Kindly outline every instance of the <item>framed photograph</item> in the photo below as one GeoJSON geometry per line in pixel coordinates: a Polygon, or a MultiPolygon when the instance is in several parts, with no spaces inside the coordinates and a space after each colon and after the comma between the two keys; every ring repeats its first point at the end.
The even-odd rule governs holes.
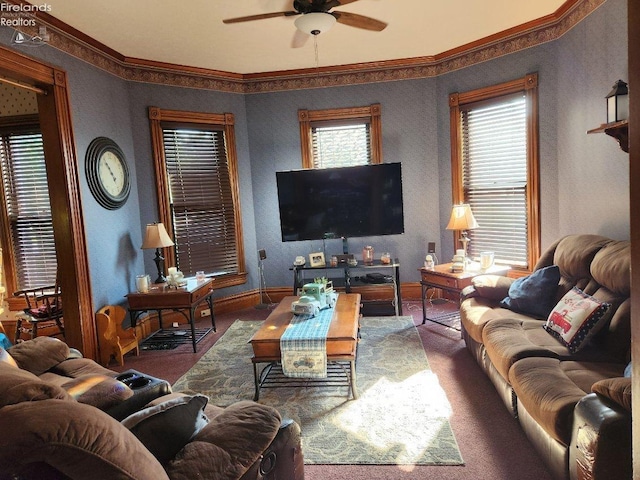
{"type": "Polygon", "coordinates": [[[313,267],[322,267],[326,266],[324,254],[323,252],[315,252],[317,253],[313,253],[309,254],[310,266],[313,267]]]}

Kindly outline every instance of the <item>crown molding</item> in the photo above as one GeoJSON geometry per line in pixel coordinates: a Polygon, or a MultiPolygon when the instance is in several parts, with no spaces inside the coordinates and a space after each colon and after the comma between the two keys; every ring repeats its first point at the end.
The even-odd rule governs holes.
{"type": "MultiPolygon", "coordinates": [[[[36,17],[40,23],[46,25],[50,36],[49,45],[123,79],[131,81],[243,94],[262,93],[296,89],[309,89],[434,77],[510,54],[558,39],[603,4],[607,0],[567,0],[561,7],[551,14],[433,56],[429,56],[325,67],[246,74],[241,74],[127,57],[101,43],[45,12],[37,12],[36,17]]],[[[24,0],[7,0],[13,4],[29,4],[24,0]]],[[[36,34],[36,27],[24,29],[25,33],[36,34]]]]}

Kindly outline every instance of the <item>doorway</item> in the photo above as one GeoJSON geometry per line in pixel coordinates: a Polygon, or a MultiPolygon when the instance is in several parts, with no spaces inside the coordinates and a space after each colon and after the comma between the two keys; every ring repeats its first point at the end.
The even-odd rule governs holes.
{"type": "Polygon", "coordinates": [[[77,167],[77,156],[72,127],[66,73],[47,64],[0,46],[0,75],[37,92],[37,108],[43,140],[47,170],[47,181],[49,186],[55,244],[58,255],[58,267],[60,287],[64,293],[66,342],[81,351],[85,357],[97,359],[96,337],[87,252],[77,167]]]}

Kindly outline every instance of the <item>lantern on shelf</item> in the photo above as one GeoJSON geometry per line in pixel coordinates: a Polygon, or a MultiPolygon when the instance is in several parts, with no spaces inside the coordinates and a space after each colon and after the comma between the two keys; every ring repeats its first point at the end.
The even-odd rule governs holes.
{"type": "Polygon", "coordinates": [[[628,89],[628,84],[621,80],[618,80],[614,85],[612,91],[606,96],[607,102],[607,123],[612,123],[628,119],[629,108],[628,89]]]}

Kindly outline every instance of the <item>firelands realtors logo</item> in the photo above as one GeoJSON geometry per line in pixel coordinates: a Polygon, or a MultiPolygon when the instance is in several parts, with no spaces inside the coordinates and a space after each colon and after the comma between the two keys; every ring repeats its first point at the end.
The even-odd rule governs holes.
{"type": "Polygon", "coordinates": [[[36,27],[36,12],[51,12],[51,5],[46,3],[40,4],[20,4],[18,5],[2,2],[0,4],[0,26],[4,26],[13,28],[26,27],[36,27]]]}

